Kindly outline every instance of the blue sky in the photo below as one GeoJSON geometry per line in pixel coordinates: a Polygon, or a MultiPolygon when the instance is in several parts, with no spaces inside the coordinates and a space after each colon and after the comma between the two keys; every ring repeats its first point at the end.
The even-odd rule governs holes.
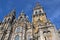
{"type": "Polygon", "coordinates": [[[29,19],[31,22],[32,18],[32,12],[33,14],[32,10],[34,7],[36,3],[36,2],[40,2],[41,6],[43,6],[44,10],[46,13],[47,17],[56,27],[58,30],[60,27],[60,0],[0,0],[0,21],[2,21],[4,17],[5,16],[10,13],[10,11],[14,9],[15,7],[16,11],[16,16],[18,17],[21,11],[24,10],[25,13],[28,17],[29,15],[29,19]]]}

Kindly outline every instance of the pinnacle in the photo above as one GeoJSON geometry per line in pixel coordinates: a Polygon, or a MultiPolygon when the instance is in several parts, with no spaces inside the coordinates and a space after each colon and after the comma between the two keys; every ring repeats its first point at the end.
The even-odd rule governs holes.
{"type": "Polygon", "coordinates": [[[22,9],[21,14],[24,14],[24,11],[22,9]]]}
{"type": "Polygon", "coordinates": [[[22,13],[24,13],[23,9],[21,12],[22,13]]]}
{"type": "Polygon", "coordinates": [[[40,6],[40,3],[38,2],[37,1],[36,6],[40,6]]]}
{"type": "Polygon", "coordinates": [[[15,15],[16,11],[16,9],[13,9],[10,13],[9,15],[15,15]]]}
{"type": "Polygon", "coordinates": [[[16,9],[14,9],[10,12],[12,13],[16,11],[16,9]]]}
{"type": "Polygon", "coordinates": [[[36,2],[36,7],[35,5],[34,10],[37,9],[38,9],[42,8],[39,2],[36,2]]]}
{"type": "Polygon", "coordinates": [[[23,10],[22,10],[20,14],[20,16],[26,16],[26,15],[23,10]]]}

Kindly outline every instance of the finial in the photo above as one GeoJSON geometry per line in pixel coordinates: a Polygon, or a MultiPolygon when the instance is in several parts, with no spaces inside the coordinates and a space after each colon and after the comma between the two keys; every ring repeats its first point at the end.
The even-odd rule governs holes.
{"type": "Polygon", "coordinates": [[[40,6],[40,3],[38,2],[36,2],[36,6],[40,6]]]}
{"type": "Polygon", "coordinates": [[[24,13],[23,9],[21,12],[22,13],[24,13]]]}
{"type": "Polygon", "coordinates": [[[22,9],[22,14],[24,12],[22,9]]]}
{"type": "Polygon", "coordinates": [[[38,9],[42,8],[39,2],[36,2],[36,7],[35,5],[34,10],[37,9],[38,9]]]}
{"type": "Polygon", "coordinates": [[[20,16],[21,15],[27,16],[26,15],[22,9],[20,16]]]}
{"type": "Polygon", "coordinates": [[[11,12],[15,12],[16,11],[15,7],[11,12]]]}
{"type": "Polygon", "coordinates": [[[22,10],[21,13],[22,14],[25,12],[22,10]]]}
{"type": "Polygon", "coordinates": [[[29,18],[27,15],[26,18],[29,18]]]}
{"type": "Polygon", "coordinates": [[[9,15],[15,15],[16,13],[16,9],[13,9],[10,13],[9,15]]]}
{"type": "Polygon", "coordinates": [[[21,14],[21,15],[25,13],[24,12],[22,9],[21,14]]]}

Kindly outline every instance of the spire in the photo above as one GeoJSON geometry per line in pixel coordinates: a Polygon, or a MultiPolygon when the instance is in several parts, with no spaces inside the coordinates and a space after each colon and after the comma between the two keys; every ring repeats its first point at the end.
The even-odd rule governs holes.
{"type": "Polygon", "coordinates": [[[25,12],[22,10],[18,18],[18,19],[20,22],[24,22],[25,20],[25,22],[28,21],[28,16],[26,16],[25,12]]]}
{"type": "Polygon", "coordinates": [[[40,6],[39,1],[38,3],[37,1],[36,6],[40,6]]]}
{"type": "Polygon", "coordinates": [[[10,13],[9,15],[14,15],[15,17],[16,13],[16,9],[13,9],[10,13]]]}
{"type": "Polygon", "coordinates": [[[26,15],[22,9],[20,16],[21,15],[22,16],[26,16],[26,15]]]}
{"type": "Polygon", "coordinates": [[[22,10],[18,18],[18,19],[23,18],[27,17],[26,16],[26,15],[23,10],[22,10]]]}
{"type": "Polygon", "coordinates": [[[34,10],[42,8],[42,7],[39,2],[37,2],[35,8],[34,6],[34,10]]]}
{"type": "Polygon", "coordinates": [[[21,14],[24,14],[24,11],[22,9],[21,14]]]}
{"type": "Polygon", "coordinates": [[[24,13],[23,9],[21,12],[24,13]]]}

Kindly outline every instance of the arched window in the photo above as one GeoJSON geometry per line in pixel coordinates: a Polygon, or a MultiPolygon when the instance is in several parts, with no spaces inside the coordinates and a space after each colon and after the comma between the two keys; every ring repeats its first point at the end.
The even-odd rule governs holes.
{"type": "Polygon", "coordinates": [[[35,11],[35,14],[37,14],[37,11],[35,11]]]}
{"type": "Polygon", "coordinates": [[[22,27],[20,27],[20,32],[22,32],[22,27]]]}
{"type": "Polygon", "coordinates": [[[41,13],[41,10],[38,12],[41,13]]]}
{"type": "Polygon", "coordinates": [[[15,31],[16,33],[20,32],[20,27],[17,27],[15,31]]]}
{"type": "Polygon", "coordinates": [[[20,39],[19,35],[16,35],[15,40],[19,40],[20,39]]]}
{"type": "Polygon", "coordinates": [[[22,32],[22,27],[17,27],[15,31],[16,33],[21,32],[22,32]]]}
{"type": "Polygon", "coordinates": [[[27,40],[31,40],[31,35],[28,34],[27,36],[27,40]]]}

